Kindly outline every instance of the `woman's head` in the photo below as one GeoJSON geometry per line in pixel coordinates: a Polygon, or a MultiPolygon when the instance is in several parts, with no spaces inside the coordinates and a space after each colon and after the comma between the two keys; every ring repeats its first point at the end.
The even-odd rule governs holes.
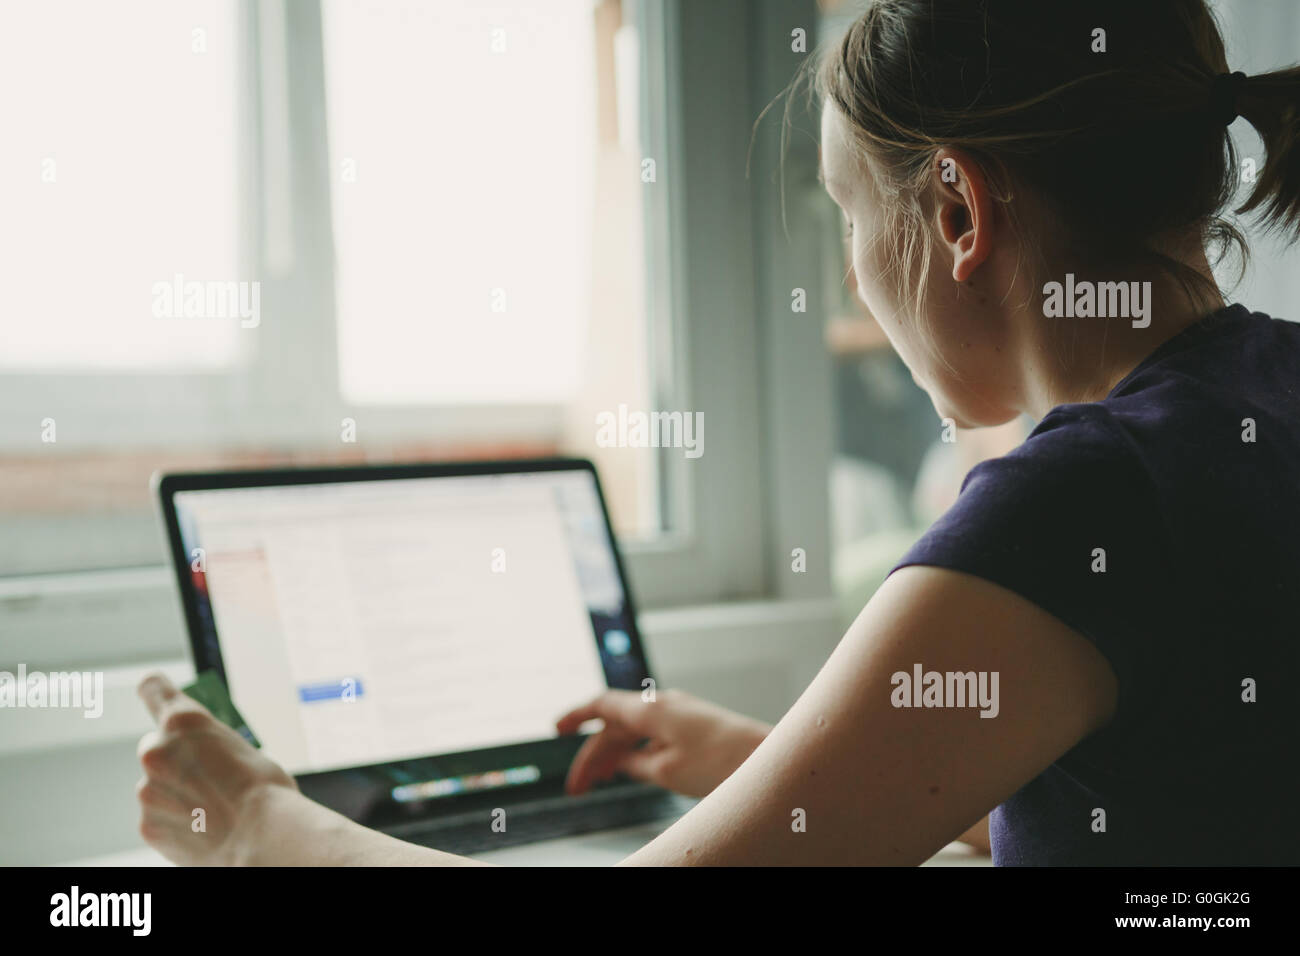
{"type": "Polygon", "coordinates": [[[1203,250],[1208,245],[1245,247],[1239,234],[1219,213],[1237,191],[1238,164],[1225,130],[1234,110],[1257,127],[1267,152],[1243,211],[1255,210],[1293,238],[1300,227],[1300,69],[1230,80],[1221,35],[1203,0],[1101,0],[1084,4],[1020,0],[877,0],[821,62],[816,84],[823,100],[823,166],[827,187],[853,229],[853,260],[860,294],[943,414],[970,426],[1003,422],[1028,404],[1021,368],[1028,354],[1045,364],[1094,359],[1085,346],[1062,351],[1059,339],[1082,342],[1089,334],[1042,318],[1042,285],[1067,271],[1108,282],[1159,274],[1189,302],[1216,301],[1203,250]]]}

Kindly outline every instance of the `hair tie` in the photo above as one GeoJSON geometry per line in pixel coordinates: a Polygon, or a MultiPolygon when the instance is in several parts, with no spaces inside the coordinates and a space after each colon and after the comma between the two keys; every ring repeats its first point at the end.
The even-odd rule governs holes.
{"type": "Polygon", "coordinates": [[[1229,126],[1239,115],[1238,100],[1242,86],[1248,77],[1244,72],[1236,71],[1229,73],[1223,73],[1214,77],[1211,86],[1211,101],[1214,114],[1222,126],[1229,126]]]}

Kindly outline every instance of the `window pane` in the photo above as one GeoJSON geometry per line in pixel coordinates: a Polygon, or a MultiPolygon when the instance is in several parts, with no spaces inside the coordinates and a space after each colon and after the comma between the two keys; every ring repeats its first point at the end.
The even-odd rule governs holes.
{"type": "Polygon", "coordinates": [[[601,469],[616,527],[625,534],[652,534],[661,527],[655,449],[597,447],[595,416],[620,408],[649,410],[651,389],[646,314],[643,190],[641,175],[640,58],[631,5],[612,0],[443,0],[435,4],[401,0],[325,0],[323,19],[340,386],[344,401],[360,405],[553,404],[564,410],[559,451],[593,457],[601,469]]]}
{"type": "MultiPolygon", "coordinates": [[[[237,274],[236,57],[236,4],[219,0],[137,0],[123,4],[84,0],[7,3],[0,14],[0,102],[6,125],[0,158],[0,257],[6,277],[6,307],[0,319],[0,367],[24,370],[115,370],[209,368],[230,364],[238,352],[239,319],[161,317],[155,314],[155,285],[196,280],[227,283],[244,278],[237,274]]],[[[163,316],[186,314],[161,308],[163,316]]]]}
{"type": "Polygon", "coordinates": [[[475,0],[444,0],[438,3],[327,2],[324,6],[325,54],[334,205],[341,384],[345,399],[358,402],[564,402],[580,391],[583,338],[590,312],[596,131],[592,0],[492,3],[475,0]]]}
{"type": "Polygon", "coordinates": [[[0,319],[0,385],[15,402],[0,419],[0,539],[24,543],[0,553],[0,575],[157,563],[162,557],[147,481],[153,470],[578,455],[598,462],[614,524],[626,536],[660,530],[659,448],[597,446],[596,415],[651,408],[641,196],[641,183],[640,45],[628,0],[486,3],[326,2],[322,36],[310,5],[289,5],[281,36],[259,18],[260,58],[247,48],[242,2],[145,0],[125,5],[53,0],[0,9],[0,102],[10,123],[0,161],[0,249],[12,305],[0,319]],[[191,283],[201,283],[201,315],[213,286],[236,285],[234,312],[241,311],[247,196],[285,197],[281,180],[257,184],[256,142],[235,142],[254,128],[259,94],[268,146],[283,150],[294,201],[283,204],[296,255],[259,303],[276,308],[254,327],[227,310],[227,318],[155,318],[156,287],[183,283],[175,314],[185,316],[191,283]],[[333,204],[334,248],[313,222],[333,204]],[[333,173],[326,183],[313,173],[328,145],[333,173]],[[359,422],[354,445],[340,435],[344,415],[359,422]],[[505,311],[492,310],[495,288],[503,289],[505,311]],[[338,315],[321,307],[337,292],[338,315]],[[340,364],[332,362],[336,318],[340,364]]]}

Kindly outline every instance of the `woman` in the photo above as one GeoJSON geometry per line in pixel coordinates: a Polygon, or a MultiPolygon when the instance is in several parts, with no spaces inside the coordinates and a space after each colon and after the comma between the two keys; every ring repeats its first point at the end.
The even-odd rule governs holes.
{"type": "MultiPolygon", "coordinates": [[[[1036,864],[1299,863],[1296,683],[1300,523],[1300,328],[1222,302],[1206,251],[1241,239],[1217,214],[1235,193],[1239,171],[1225,128],[1239,114],[1262,135],[1265,152],[1245,205],[1293,238],[1300,227],[1300,69],[1248,77],[1228,72],[1220,34],[1202,0],[1060,4],[1030,0],[884,0],[873,5],[821,65],[823,177],[850,230],[859,293],[942,416],[966,427],[999,425],[1024,412],[1040,423],[1016,451],[973,468],[956,503],[907,554],[860,615],[813,683],[773,729],[676,694],[653,703],[614,692],[560,719],[562,733],[598,716],[606,728],[583,745],[570,774],[574,791],[618,771],[704,797],[698,806],[626,862],[641,864],[918,864],[989,815],[994,862],[1036,864]]],[[[460,864],[470,861],[370,832],[300,796],[288,775],[156,676],[140,688],[161,729],[141,743],[143,837],[176,862],[460,864]],[[207,808],[207,834],[191,833],[190,809],[207,808]]]]}

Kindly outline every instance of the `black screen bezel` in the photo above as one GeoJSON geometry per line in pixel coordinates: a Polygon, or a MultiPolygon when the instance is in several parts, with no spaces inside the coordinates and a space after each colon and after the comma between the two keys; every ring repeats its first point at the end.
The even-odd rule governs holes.
{"type": "MultiPolygon", "coordinates": [[[[176,492],[428,478],[575,471],[589,472],[595,486],[607,538],[624,595],[630,648],[642,665],[637,685],[653,679],[637,621],[636,605],[610,519],[604,492],[593,462],[583,458],[553,457],[545,458],[463,462],[335,466],[170,473],[153,476],[172,565],[180,592],[195,673],[214,668],[225,678],[218,636],[214,647],[207,641],[174,498],[176,492]]],[[[491,771],[526,763],[539,763],[545,770],[540,783],[511,788],[511,795],[520,799],[556,794],[562,787],[562,774],[557,775],[554,768],[566,766],[581,743],[581,737],[565,737],[520,743],[474,751],[371,764],[295,775],[304,792],[355,819],[375,825],[401,822],[418,816],[467,811],[479,804],[500,804],[503,795],[497,790],[397,806],[388,795],[396,783],[491,771]]],[[[608,687],[610,678],[602,665],[608,687]]]]}

